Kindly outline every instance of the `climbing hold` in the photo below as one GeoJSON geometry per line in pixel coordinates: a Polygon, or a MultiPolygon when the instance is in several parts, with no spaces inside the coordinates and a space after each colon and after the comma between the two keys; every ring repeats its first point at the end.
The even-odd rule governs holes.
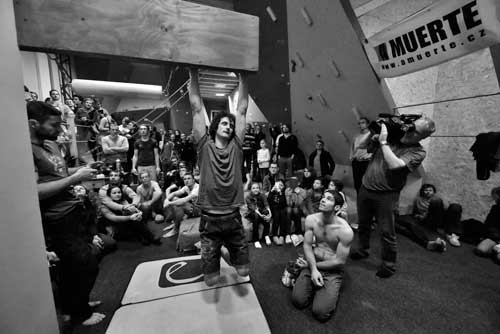
{"type": "Polygon", "coordinates": [[[354,115],[358,121],[361,117],[361,115],[357,107],[355,105],[351,110],[354,115]]]}
{"type": "Polygon", "coordinates": [[[270,17],[273,22],[276,22],[277,20],[277,18],[273,10],[269,5],[268,7],[267,5],[266,10],[270,17]]]}
{"type": "Polygon", "coordinates": [[[313,98],[312,96],[308,96],[307,98],[310,102],[311,100],[312,102],[313,98]]]}
{"type": "Polygon", "coordinates": [[[329,63],[330,68],[332,69],[336,77],[339,77],[340,75],[340,73],[334,61],[332,60],[330,60],[329,63]]]}
{"type": "Polygon", "coordinates": [[[296,52],[296,56],[298,63],[300,67],[304,67],[305,64],[303,59],[299,53],[300,52],[296,52]]]}
{"type": "Polygon", "coordinates": [[[288,111],[288,108],[286,107],[284,107],[284,111],[288,111]]]}
{"type": "Polygon", "coordinates": [[[350,141],[349,137],[348,136],[343,130],[339,130],[339,134],[343,136],[345,140],[345,141],[349,143],[350,141]]]}
{"type": "Polygon", "coordinates": [[[292,59],[291,62],[292,67],[291,68],[291,72],[295,72],[296,70],[296,65],[297,65],[295,61],[295,60],[292,59]]]}
{"type": "Polygon", "coordinates": [[[321,93],[318,93],[317,95],[321,104],[325,107],[327,107],[327,105],[328,105],[326,100],[321,93]]]}
{"type": "Polygon", "coordinates": [[[301,12],[302,15],[307,25],[312,26],[313,22],[305,7],[302,7],[301,12]]]}
{"type": "Polygon", "coordinates": [[[279,75],[283,78],[285,77],[285,74],[283,74],[279,75]]]}
{"type": "Polygon", "coordinates": [[[303,115],[309,120],[313,121],[314,120],[312,116],[311,116],[306,113],[306,114],[303,115]]]}

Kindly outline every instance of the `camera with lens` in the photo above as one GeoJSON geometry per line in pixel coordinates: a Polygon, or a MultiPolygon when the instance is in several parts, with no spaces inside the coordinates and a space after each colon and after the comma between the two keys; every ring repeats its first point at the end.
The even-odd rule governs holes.
{"type": "Polygon", "coordinates": [[[411,114],[395,115],[391,114],[381,113],[376,121],[371,122],[368,128],[373,134],[380,134],[381,128],[381,124],[385,124],[388,132],[388,137],[387,141],[390,143],[398,143],[405,133],[415,130],[415,126],[414,122],[423,116],[419,114],[411,114]]]}

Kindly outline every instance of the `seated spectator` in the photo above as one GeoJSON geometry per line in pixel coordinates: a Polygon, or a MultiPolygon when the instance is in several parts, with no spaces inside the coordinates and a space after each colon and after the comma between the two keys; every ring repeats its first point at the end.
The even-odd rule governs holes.
{"type": "MultiPolygon", "coordinates": [[[[142,244],[147,245],[152,244],[160,244],[159,238],[155,238],[147,226],[147,219],[143,219],[143,213],[136,208],[131,214],[130,211],[114,210],[110,209],[106,206],[101,206],[101,224],[105,227],[108,232],[108,235],[115,236],[116,230],[119,230],[122,234],[124,229],[130,229],[134,235],[138,237],[142,244]]],[[[107,190],[107,196],[118,206],[127,206],[128,202],[123,199],[121,187],[118,185],[110,185],[107,190]]]]}
{"type": "Polygon", "coordinates": [[[120,211],[126,214],[131,214],[137,212],[137,208],[139,205],[140,198],[134,191],[134,190],[125,184],[122,184],[121,174],[117,171],[111,171],[109,175],[109,183],[101,187],[98,194],[101,205],[105,206],[109,209],[113,211],[120,211]],[[107,193],[110,186],[119,186],[121,190],[122,196],[122,203],[118,203],[114,201],[109,197],[107,193]]]}
{"type": "MultiPolygon", "coordinates": [[[[476,246],[475,252],[478,256],[491,257],[495,260],[494,261],[500,264],[500,186],[492,189],[491,195],[495,203],[491,208],[484,223],[479,226],[475,226],[474,229],[480,231],[479,235],[484,239],[476,246]]],[[[470,230],[470,227],[464,226],[464,229],[470,230]]]]}
{"type": "Polygon", "coordinates": [[[263,184],[263,192],[267,195],[271,190],[274,186],[277,179],[283,179],[283,175],[279,172],[279,168],[277,163],[276,162],[272,162],[271,164],[270,162],[269,173],[264,177],[263,184]]]}
{"type": "Polygon", "coordinates": [[[129,128],[130,121],[129,117],[123,117],[123,118],[120,125],[119,124],[119,129],[120,135],[125,136],[128,140],[130,137],[130,126],[129,128]]]}
{"type": "Polygon", "coordinates": [[[263,181],[266,174],[268,170],[270,165],[271,157],[270,152],[267,146],[265,139],[261,139],[259,144],[260,148],[257,152],[258,173],[260,178],[258,180],[263,181]]]}
{"type": "Polygon", "coordinates": [[[168,231],[163,237],[171,237],[177,235],[179,231],[180,224],[185,214],[188,218],[199,217],[201,214],[200,210],[194,205],[198,197],[199,185],[195,183],[193,175],[187,172],[183,175],[184,186],[178,190],[173,192],[168,191],[166,198],[163,205],[165,214],[165,219],[167,222],[173,219],[173,223],[165,228],[164,231],[168,231]]]}
{"type": "Polygon", "coordinates": [[[332,175],[335,168],[335,164],[329,152],[324,150],[324,142],[321,140],[317,140],[316,145],[316,150],[310,154],[309,159],[309,167],[314,169],[317,177],[321,177],[324,179],[326,179],[332,175]]]}
{"type": "Polygon", "coordinates": [[[299,258],[297,263],[302,269],[294,286],[292,296],[292,301],[295,307],[302,309],[306,307],[312,302],[312,315],[321,322],[329,320],[335,311],[341,289],[345,265],[353,238],[353,233],[346,221],[335,214],[341,208],[343,199],[338,193],[326,190],[319,206],[320,212],[307,217],[305,225],[304,254],[305,259],[299,258]]]}
{"type": "Polygon", "coordinates": [[[102,138],[103,161],[109,166],[110,165],[114,166],[118,158],[125,168],[126,165],[127,157],[127,153],[129,149],[128,141],[126,137],[119,135],[119,130],[118,125],[114,123],[110,125],[110,134],[102,138]]]}
{"type": "Polygon", "coordinates": [[[143,212],[144,217],[148,220],[151,218],[156,222],[159,223],[163,222],[164,218],[162,214],[163,210],[161,201],[163,193],[157,182],[152,180],[149,171],[144,171],[139,174],[139,176],[141,183],[137,188],[137,194],[139,198],[138,208],[143,212]]]}
{"type": "Polygon", "coordinates": [[[333,179],[329,181],[328,185],[327,190],[336,191],[343,197],[344,203],[341,208],[336,214],[340,217],[346,220],[347,220],[347,209],[348,209],[345,195],[342,191],[344,187],[344,185],[340,180],[336,179],[333,179]]]}
{"type": "Polygon", "coordinates": [[[286,212],[287,204],[285,194],[285,185],[283,180],[279,178],[275,183],[268,195],[268,201],[271,211],[273,222],[272,228],[273,242],[277,245],[283,245],[285,241],[287,244],[292,242],[290,238],[289,231],[289,224],[288,220],[286,216],[286,212]]]}
{"type": "Polygon", "coordinates": [[[306,191],[312,189],[312,187],[313,183],[316,178],[315,172],[313,168],[309,167],[310,168],[305,168],[303,172],[300,176],[300,187],[306,190],[306,191]]]}
{"type": "Polygon", "coordinates": [[[247,211],[245,218],[249,220],[253,226],[252,235],[252,240],[255,244],[255,248],[261,248],[260,240],[264,240],[268,247],[271,243],[269,235],[270,229],[271,211],[266,196],[262,192],[259,183],[253,182],[250,191],[245,197],[245,201],[247,206],[247,211]],[[259,228],[261,224],[264,227],[262,237],[259,237],[259,228]]]}
{"type": "Polygon", "coordinates": [[[287,204],[287,209],[286,207],[288,221],[294,223],[294,230],[291,238],[295,245],[298,245],[303,240],[302,235],[302,216],[303,218],[302,209],[303,203],[307,195],[306,190],[300,187],[298,179],[295,177],[288,179],[287,186],[285,193],[287,204]]]}
{"type": "Polygon", "coordinates": [[[457,236],[460,226],[460,222],[462,209],[460,205],[456,204],[450,204],[447,210],[446,210],[442,199],[437,195],[435,186],[431,184],[423,184],[420,190],[420,194],[416,198],[414,202],[413,213],[410,215],[404,215],[396,217],[396,230],[401,233],[407,235],[423,246],[432,251],[444,252],[446,249],[446,241],[442,239],[438,233],[437,229],[443,227],[447,236],[447,238],[451,245],[458,247],[460,243],[457,236]]]}
{"type": "MultiPolygon", "coordinates": [[[[107,235],[103,233],[96,233],[93,237],[93,241],[90,245],[92,249],[93,254],[100,258],[106,254],[110,252],[116,248],[116,242],[112,236],[107,235]]],[[[75,197],[81,200],[83,204],[86,209],[92,212],[97,212],[96,208],[92,203],[89,197],[89,193],[87,188],[81,184],[77,184],[73,186],[73,193],[75,197]]],[[[95,232],[98,230],[97,226],[93,228],[95,232]]]]}
{"type": "Polygon", "coordinates": [[[302,207],[303,215],[307,217],[309,215],[318,212],[319,204],[323,195],[323,186],[321,178],[316,178],[313,183],[313,188],[308,191],[302,207]]]}

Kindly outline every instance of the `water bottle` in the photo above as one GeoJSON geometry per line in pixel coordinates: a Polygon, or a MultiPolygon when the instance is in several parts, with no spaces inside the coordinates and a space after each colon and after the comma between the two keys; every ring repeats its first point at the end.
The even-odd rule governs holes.
{"type": "Polygon", "coordinates": [[[121,163],[120,159],[116,159],[116,171],[120,173],[121,173],[121,163]]]}

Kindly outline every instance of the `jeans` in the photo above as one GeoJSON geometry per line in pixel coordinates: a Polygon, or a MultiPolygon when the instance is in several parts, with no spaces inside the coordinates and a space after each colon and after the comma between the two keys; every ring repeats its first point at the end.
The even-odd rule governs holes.
{"type": "Polygon", "coordinates": [[[359,219],[359,247],[364,250],[370,249],[370,237],[372,221],[374,216],[381,231],[382,259],[383,267],[395,272],[395,265],[397,253],[394,214],[399,198],[399,191],[373,191],[361,186],[357,201],[357,207],[359,219]]]}
{"type": "Polygon", "coordinates": [[[252,241],[258,241],[262,239],[266,236],[269,236],[270,228],[270,222],[268,221],[266,222],[263,218],[259,216],[253,211],[248,214],[246,218],[252,223],[252,241]],[[259,237],[259,229],[260,225],[263,225],[264,229],[263,228],[262,238],[259,237]]]}
{"type": "Polygon", "coordinates": [[[249,264],[249,253],[241,218],[239,210],[232,213],[221,215],[202,213],[199,227],[201,242],[201,248],[202,270],[205,275],[212,274],[220,272],[220,266],[221,248],[224,244],[229,251],[231,264],[235,266],[240,266],[249,264]]]}
{"type": "Polygon", "coordinates": [[[338,300],[343,277],[343,270],[329,271],[320,271],[323,277],[324,285],[323,287],[316,287],[311,280],[311,273],[309,268],[304,268],[295,283],[292,294],[292,302],[296,308],[302,309],[306,307],[310,304],[312,298],[312,312],[314,317],[320,321],[327,321],[334,314],[338,300]]]}
{"type": "Polygon", "coordinates": [[[280,156],[279,161],[278,159],[278,164],[280,172],[284,175],[285,178],[289,178],[289,177],[293,176],[293,170],[292,161],[292,157],[286,157],[280,156]]]}
{"type": "Polygon", "coordinates": [[[425,247],[429,241],[433,241],[439,237],[438,228],[443,228],[446,234],[460,234],[460,230],[462,207],[458,204],[450,204],[447,210],[445,210],[441,199],[437,198],[431,200],[427,215],[424,220],[419,220],[413,216],[409,215],[400,216],[396,218],[396,228],[399,233],[406,235],[425,247]]]}
{"type": "Polygon", "coordinates": [[[353,160],[352,163],[352,169],[354,185],[355,188],[357,193],[359,193],[359,190],[362,184],[362,179],[364,175],[369,164],[370,160],[363,160],[361,161],[357,160],[353,160]]]}
{"type": "Polygon", "coordinates": [[[302,215],[301,210],[299,207],[287,207],[286,209],[288,221],[290,222],[294,221],[294,233],[297,234],[302,234],[302,228],[301,219],[302,215]]]}
{"type": "Polygon", "coordinates": [[[290,233],[289,232],[289,224],[286,213],[286,208],[283,208],[271,207],[272,219],[273,220],[272,227],[272,235],[275,236],[285,236],[290,233]],[[279,232],[278,234],[278,230],[279,228],[279,232]]]}

